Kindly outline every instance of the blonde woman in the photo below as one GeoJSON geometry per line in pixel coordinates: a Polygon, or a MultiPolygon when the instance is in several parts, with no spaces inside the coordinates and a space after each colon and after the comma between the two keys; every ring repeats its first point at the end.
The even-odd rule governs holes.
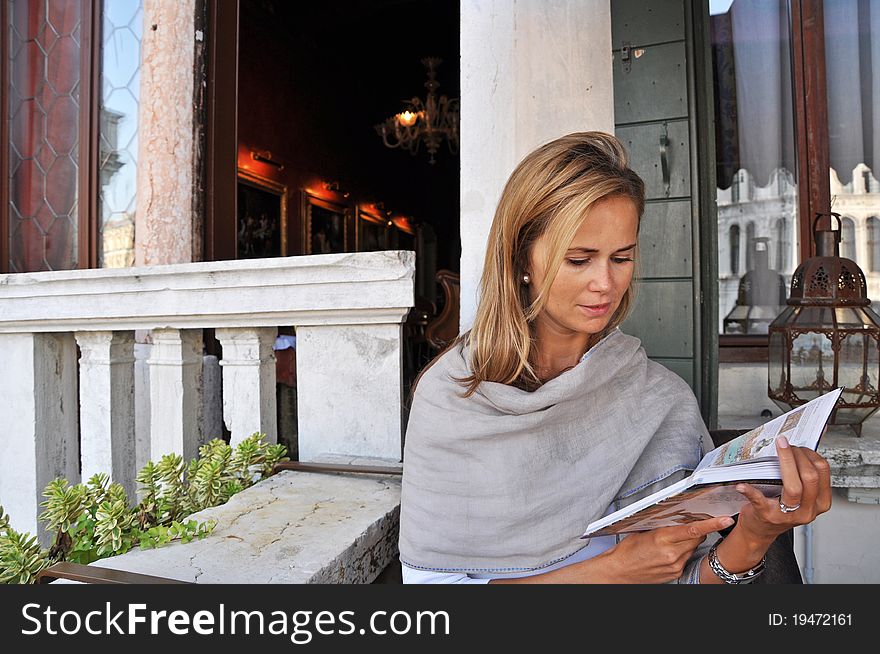
{"type": "Polygon", "coordinates": [[[624,149],[614,137],[596,131],[566,135],[535,150],[518,165],[505,186],[490,232],[475,325],[426,368],[416,386],[406,437],[399,545],[405,583],[739,583],[754,580],[762,570],[764,554],[776,536],[831,508],[830,474],[826,461],[810,450],[782,446],[780,453],[784,490],[781,500],[767,498],[747,484],[737,487],[749,501],[732,530],[707,553],[706,536],[734,524],[729,516],[629,535],[580,540],[587,523],[685,476],[700,460],[708,436],[692,392],[680,378],[647,358],[638,340],[618,330],[633,303],[638,229],[644,206],[644,183],[627,165],[624,149]]]}

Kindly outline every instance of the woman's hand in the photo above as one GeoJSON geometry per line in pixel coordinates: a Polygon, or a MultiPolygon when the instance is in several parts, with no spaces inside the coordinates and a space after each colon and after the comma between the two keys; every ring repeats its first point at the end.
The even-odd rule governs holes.
{"type": "Polygon", "coordinates": [[[820,514],[829,510],[832,502],[829,464],[823,457],[809,448],[790,446],[785,437],[779,437],[776,442],[783,485],[782,498],[768,498],[750,484],[738,484],[737,489],[750,501],[741,511],[734,533],[740,531],[741,535],[753,541],[764,543],[768,547],[777,536],[794,527],[812,522],[820,514]],[[787,507],[798,507],[795,511],[783,512],[780,502],[787,507]]]}
{"type": "MultiPolygon", "coordinates": [[[[760,562],[776,537],[795,526],[806,524],[814,520],[816,516],[830,509],[832,500],[829,463],[821,456],[809,448],[791,447],[784,437],[779,437],[776,442],[784,490],[780,498],[768,498],[750,484],[738,484],[736,488],[749,501],[740,512],[736,527],[731,532],[718,546],[717,557],[722,566],[730,572],[741,573],[752,568],[760,562]],[[789,511],[783,511],[782,505],[797,509],[789,511]]],[[[722,583],[712,571],[705,559],[701,565],[701,583],[722,583]]]]}
{"type": "Polygon", "coordinates": [[[685,566],[695,550],[705,539],[708,534],[725,528],[734,523],[731,517],[718,517],[679,526],[665,527],[629,535],[614,547],[596,558],[603,558],[606,565],[605,572],[608,576],[608,581],[614,583],[664,583],[679,578],[683,572],[685,566]]]}

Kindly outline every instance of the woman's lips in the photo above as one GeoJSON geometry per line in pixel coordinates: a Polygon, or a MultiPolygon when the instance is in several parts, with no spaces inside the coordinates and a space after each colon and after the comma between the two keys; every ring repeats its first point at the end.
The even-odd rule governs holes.
{"type": "Polygon", "coordinates": [[[593,305],[578,305],[578,308],[586,315],[590,317],[595,317],[605,315],[608,311],[610,307],[610,302],[608,303],[593,305]]]}

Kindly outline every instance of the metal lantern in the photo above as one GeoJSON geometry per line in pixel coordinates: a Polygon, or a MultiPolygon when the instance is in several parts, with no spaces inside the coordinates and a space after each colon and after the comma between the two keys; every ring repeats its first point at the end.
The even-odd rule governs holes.
{"type": "Polygon", "coordinates": [[[831,420],[832,424],[849,425],[860,435],[862,422],[879,408],[878,381],[880,377],[880,318],[870,307],[864,274],[855,262],[839,256],[840,216],[831,212],[838,229],[818,230],[818,221],[822,214],[817,215],[813,228],[817,256],[805,260],[793,274],[788,305],[769,327],[769,343],[768,396],[786,412],[839,386],[845,388],[831,420]]]}
{"type": "Polygon", "coordinates": [[[751,238],[748,246],[751,252],[751,259],[754,263],[754,268],[745,273],[739,283],[737,300],[734,307],[724,319],[724,334],[767,334],[769,325],[776,318],[786,301],[785,281],[780,273],[769,268],[769,258],[768,243],[770,239],[766,237],[751,238]]]}

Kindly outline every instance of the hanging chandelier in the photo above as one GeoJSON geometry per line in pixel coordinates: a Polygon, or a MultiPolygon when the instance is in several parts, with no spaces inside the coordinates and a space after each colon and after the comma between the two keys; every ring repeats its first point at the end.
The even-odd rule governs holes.
{"type": "Polygon", "coordinates": [[[415,155],[423,141],[430,156],[430,163],[435,163],[435,156],[444,139],[453,155],[459,151],[459,127],[460,102],[458,98],[450,99],[443,95],[438,97],[436,92],[440,85],[436,79],[436,70],[443,60],[439,58],[433,57],[420,60],[427,69],[428,81],[424,84],[428,91],[426,99],[415,97],[407,101],[405,110],[390,117],[374,127],[387,147],[404,149],[415,155]]]}

